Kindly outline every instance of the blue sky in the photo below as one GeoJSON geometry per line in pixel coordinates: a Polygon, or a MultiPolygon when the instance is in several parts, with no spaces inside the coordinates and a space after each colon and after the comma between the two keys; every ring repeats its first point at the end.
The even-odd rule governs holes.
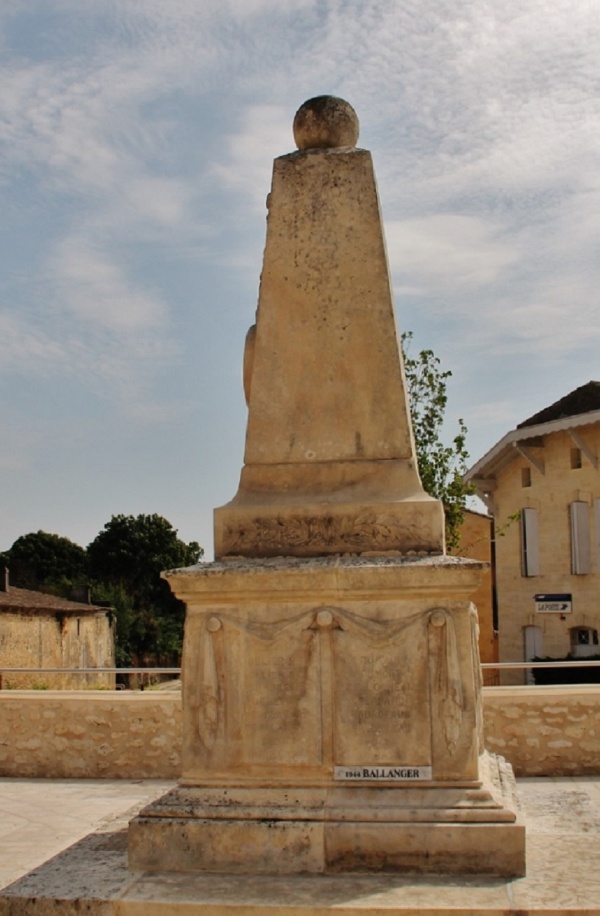
{"type": "Polygon", "coordinates": [[[473,463],[518,422],[590,379],[599,379],[600,307],[600,3],[579,0],[153,0],[4,0],[0,16],[0,549],[7,549],[19,535],[43,528],[87,545],[114,513],[161,513],[169,519],[185,540],[197,539],[212,553],[212,509],[234,496],[242,463],[246,413],[240,382],[244,333],[254,320],[265,228],[265,205],[273,158],[294,149],[290,123],[302,101],[327,92],[350,100],[361,120],[360,146],[373,152],[381,197],[399,326],[414,333],[414,348],[431,347],[451,372],[448,434],[463,416],[473,463]]]}

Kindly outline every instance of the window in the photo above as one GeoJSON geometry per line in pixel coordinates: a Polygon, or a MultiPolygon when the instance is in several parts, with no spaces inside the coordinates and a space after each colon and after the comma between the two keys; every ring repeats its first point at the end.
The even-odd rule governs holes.
{"type": "Polygon", "coordinates": [[[524,576],[536,576],[540,574],[539,555],[538,518],[538,510],[534,508],[523,508],[520,515],[521,523],[522,574],[524,576]]]}
{"type": "Polygon", "coordinates": [[[571,527],[571,572],[575,575],[589,574],[591,566],[589,507],[587,502],[579,500],[571,503],[570,509],[571,527]]]}
{"type": "Polygon", "coordinates": [[[521,469],[521,483],[522,487],[531,487],[531,470],[528,466],[521,469]]]}
{"type": "Polygon", "coordinates": [[[598,630],[593,628],[580,626],[571,628],[570,633],[570,651],[572,656],[581,658],[599,654],[599,643],[598,630]]]}
{"type": "Polygon", "coordinates": [[[577,469],[582,467],[582,456],[581,449],[577,448],[571,448],[570,453],[570,463],[571,469],[577,469]]]}

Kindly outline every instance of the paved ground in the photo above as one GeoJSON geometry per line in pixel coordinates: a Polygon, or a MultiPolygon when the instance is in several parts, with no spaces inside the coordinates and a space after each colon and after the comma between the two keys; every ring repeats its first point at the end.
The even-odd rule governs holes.
{"type": "Polygon", "coordinates": [[[14,881],[92,832],[114,830],[116,823],[120,827],[144,805],[165,792],[175,784],[171,781],[133,780],[114,781],[104,780],[21,779],[0,778],[0,889],[14,881]]]}
{"type": "Polygon", "coordinates": [[[145,876],[127,873],[125,824],[142,805],[166,791],[173,783],[153,781],[31,780],[0,779],[0,885],[16,882],[0,893],[0,916],[26,916],[50,913],[104,913],[143,916],[166,916],[172,914],[285,914],[289,916],[330,913],[339,916],[411,914],[502,916],[530,914],[537,916],[600,916],[600,777],[518,780],[520,797],[527,828],[527,877],[510,881],[482,878],[459,879],[395,877],[391,875],[273,878],[253,876],[185,875],[145,876]],[[45,909],[45,898],[64,900],[60,907],[45,909]],[[108,905],[98,903],[102,896],[113,901],[108,905]]]}

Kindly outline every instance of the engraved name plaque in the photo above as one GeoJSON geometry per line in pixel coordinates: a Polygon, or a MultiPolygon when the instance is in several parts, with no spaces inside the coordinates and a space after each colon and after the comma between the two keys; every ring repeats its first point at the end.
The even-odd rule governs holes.
{"type": "Polygon", "coordinates": [[[432,766],[356,766],[352,767],[344,766],[335,766],[335,780],[356,781],[378,781],[382,780],[403,781],[428,781],[432,779],[432,766]]]}

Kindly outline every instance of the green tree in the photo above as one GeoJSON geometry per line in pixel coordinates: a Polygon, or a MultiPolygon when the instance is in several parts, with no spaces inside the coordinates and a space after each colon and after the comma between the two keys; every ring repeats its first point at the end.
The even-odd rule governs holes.
{"type": "Polygon", "coordinates": [[[413,336],[412,332],[405,332],[402,336],[402,343],[409,400],[420,476],[425,491],[443,502],[445,513],[447,546],[451,548],[457,546],[467,496],[474,492],[472,487],[464,482],[463,477],[467,470],[467,460],[469,456],[466,446],[467,429],[462,419],[458,419],[458,431],[449,444],[445,443],[442,437],[447,404],[447,381],[452,375],[451,370],[442,370],[440,360],[431,349],[421,349],[415,358],[410,355],[410,346],[413,336]]]}
{"type": "Polygon", "coordinates": [[[116,622],[115,631],[115,655],[116,667],[131,667],[134,652],[135,636],[133,631],[136,617],[133,601],[122,586],[116,585],[106,585],[102,583],[94,582],[92,588],[92,603],[110,607],[114,612],[116,622]]]}
{"type": "Polygon", "coordinates": [[[158,514],[132,516],[114,515],[87,549],[89,575],[104,590],[110,589],[120,600],[116,602],[118,646],[119,656],[138,663],[172,663],[177,661],[181,652],[185,611],[183,603],[176,599],[160,575],[162,570],[195,564],[204,552],[197,542],[185,543],[177,537],[177,532],[167,520],[158,514]]]}
{"type": "Polygon", "coordinates": [[[0,562],[9,567],[11,583],[17,587],[51,592],[68,598],[71,588],[86,584],[87,568],[86,552],[83,548],[67,538],[40,530],[19,537],[8,550],[0,555],[0,562]]]}

